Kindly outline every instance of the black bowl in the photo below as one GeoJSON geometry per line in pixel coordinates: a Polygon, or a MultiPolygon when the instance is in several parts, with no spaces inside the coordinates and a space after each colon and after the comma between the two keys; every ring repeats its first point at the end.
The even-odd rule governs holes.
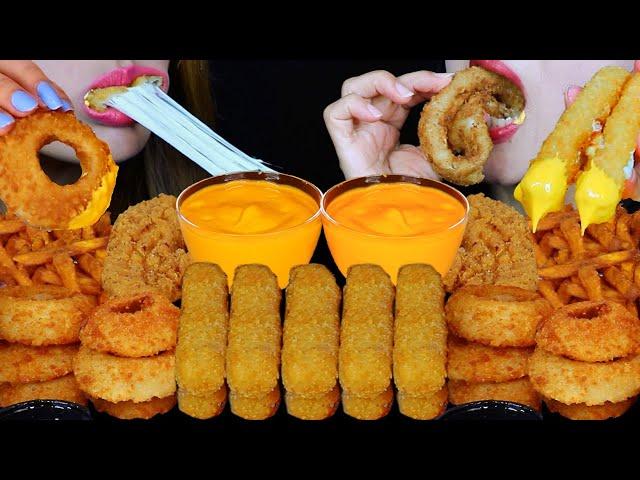
{"type": "Polygon", "coordinates": [[[13,405],[6,408],[0,409],[0,422],[5,421],[89,421],[93,420],[89,409],[81,405],[69,402],[53,400],[34,400],[13,405]]]}
{"type": "Polygon", "coordinates": [[[460,421],[477,420],[485,421],[504,420],[542,420],[542,415],[531,408],[527,406],[511,402],[503,401],[478,401],[455,406],[449,409],[437,419],[444,420],[460,421]]]}

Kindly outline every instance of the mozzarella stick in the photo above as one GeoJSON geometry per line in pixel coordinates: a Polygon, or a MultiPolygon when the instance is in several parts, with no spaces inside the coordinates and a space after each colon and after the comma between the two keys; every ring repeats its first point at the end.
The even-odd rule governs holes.
{"type": "Polygon", "coordinates": [[[280,391],[278,386],[267,394],[259,397],[248,397],[231,391],[229,395],[230,404],[232,413],[246,420],[263,420],[272,416],[276,413],[280,403],[280,391]]]}
{"type": "Polygon", "coordinates": [[[386,390],[379,394],[371,397],[360,397],[343,391],[342,396],[342,404],[345,414],[360,420],[376,420],[386,416],[389,412],[393,403],[394,396],[393,389],[390,385],[386,390]]]}
{"type": "Polygon", "coordinates": [[[448,393],[446,385],[441,389],[435,393],[419,396],[413,396],[398,392],[397,399],[400,412],[406,416],[418,420],[427,420],[434,419],[445,411],[448,399],[448,393]]]}
{"type": "Polygon", "coordinates": [[[282,379],[287,392],[296,396],[313,397],[326,394],[336,387],[338,372],[338,353],[340,329],[340,321],[339,312],[341,293],[331,272],[324,265],[310,264],[291,268],[289,285],[286,290],[286,309],[283,333],[282,360],[282,379]]]}
{"type": "Polygon", "coordinates": [[[444,314],[444,287],[440,275],[432,266],[424,264],[414,264],[401,267],[398,276],[395,305],[395,324],[393,358],[393,370],[395,385],[400,392],[409,396],[422,396],[435,393],[442,389],[446,378],[447,340],[447,326],[444,314]]]}
{"type": "Polygon", "coordinates": [[[303,420],[322,420],[331,417],[335,412],[340,402],[340,392],[339,388],[336,384],[333,389],[326,393],[318,396],[310,397],[304,397],[287,391],[285,395],[285,401],[288,414],[303,420]]]}
{"type": "MultiPolygon", "coordinates": [[[[281,338],[280,301],[281,295],[276,276],[265,265],[243,265],[236,268],[232,289],[226,367],[228,384],[231,391],[239,396],[263,398],[278,387],[280,360],[281,338]]],[[[233,410],[233,394],[230,398],[233,410]]]]}
{"type": "Polygon", "coordinates": [[[227,388],[224,383],[219,390],[202,394],[193,394],[183,389],[179,389],[177,398],[180,411],[194,418],[201,419],[208,419],[219,415],[224,409],[227,398],[227,388]]]}
{"type": "Polygon", "coordinates": [[[362,397],[373,397],[386,391],[390,386],[392,375],[393,319],[393,305],[394,289],[389,276],[380,266],[364,264],[352,266],[348,272],[345,286],[339,355],[339,377],[342,388],[351,395],[362,397]]]}
{"type": "MultiPolygon", "coordinates": [[[[217,264],[195,263],[189,266],[184,274],[182,290],[182,305],[176,351],[176,378],[179,390],[183,390],[192,395],[210,396],[221,390],[225,381],[225,357],[228,321],[228,300],[227,277],[217,264]]],[[[178,403],[182,411],[182,402],[178,403]]]]}

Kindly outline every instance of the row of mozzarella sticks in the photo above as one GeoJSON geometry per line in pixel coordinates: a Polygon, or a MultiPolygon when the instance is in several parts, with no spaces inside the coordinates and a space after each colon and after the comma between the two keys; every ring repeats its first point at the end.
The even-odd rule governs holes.
{"type": "Polygon", "coordinates": [[[275,414],[281,402],[280,377],[285,391],[284,398],[288,414],[301,419],[318,420],[333,416],[341,401],[344,413],[358,419],[371,420],[383,417],[391,410],[396,390],[399,409],[402,414],[415,419],[433,419],[443,412],[447,405],[446,372],[447,328],[443,310],[445,294],[440,275],[429,265],[418,264],[402,266],[395,289],[387,273],[378,265],[356,265],[349,269],[343,296],[333,276],[325,266],[317,264],[301,265],[291,269],[289,285],[286,290],[284,323],[280,315],[281,293],[275,275],[264,265],[244,265],[236,268],[228,306],[227,277],[216,264],[195,263],[188,268],[183,279],[182,308],[175,358],[179,409],[192,417],[206,419],[221,414],[228,399],[232,413],[240,417],[255,420],[265,419],[275,414]]]}

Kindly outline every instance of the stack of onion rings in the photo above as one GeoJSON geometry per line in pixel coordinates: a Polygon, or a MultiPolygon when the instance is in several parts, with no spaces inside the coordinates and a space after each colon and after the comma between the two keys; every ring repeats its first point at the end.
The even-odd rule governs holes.
{"type": "Polygon", "coordinates": [[[91,128],[77,120],[73,112],[39,111],[25,117],[17,119],[13,128],[8,134],[0,137],[0,197],[10,210],[31,226],[49,229],[64,229],[85,227],[94,224],[106,210],[110,202],[118,169],[111,156],[108,145],[96,137],[91,128]],[[43,146],[55,140],[68,144],[75,149],[82,168],[82,174],[78,181],[71,185],[58,185],[49,178],[41,168],[38,153],[43,146]]]}
{"type": "Polygon", "coordinates": [[[437,94],[424,106],[418,126],[418,133],[422,150],[436,172],[445,179],[461,185],[470,185],[478,183],[484,179],[483,168],[493,147],[485,117],[485,113],[498,117],[515,116],[523,111],[525,101],[521,90],[514,84],[502,76],[478,67],[471,67],[455,74],[450,84],[437,94]]]}

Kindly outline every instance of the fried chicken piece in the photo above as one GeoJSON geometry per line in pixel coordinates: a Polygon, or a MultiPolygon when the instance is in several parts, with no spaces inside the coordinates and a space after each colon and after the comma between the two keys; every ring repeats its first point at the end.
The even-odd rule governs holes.
{"type": "Polygon", "coordinates": [[[109,297],[128,296],[135,293],[152,290],[166,297],[173,303],[181,297],[181,287],[183,274],[189,262],[188,256],[179,225],[175,205],[176,197],[162,194],[153,199],[142,202],[129,208],[119,216],[114,225],[107,249],[102,278],[103,288],[109,297]]]}
{"type": "Polygon", "coordinates": [[[537,290],[537,272],[532,235],[524,217],[511,207],[501,202],[485,197],[482,193],[467,197],[471,207],[468,222],[461,246],[451,268],[443,280],[446,288],[449,293],[465,285],[477,285],[488,284],[514,286],[533,291],[537,290]]]}

